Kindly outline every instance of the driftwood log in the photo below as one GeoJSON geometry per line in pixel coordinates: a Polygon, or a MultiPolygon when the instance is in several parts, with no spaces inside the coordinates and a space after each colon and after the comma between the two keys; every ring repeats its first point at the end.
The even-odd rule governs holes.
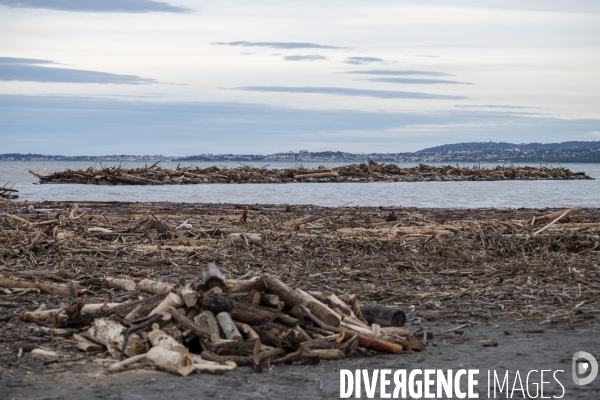
{"type": "Polygon", "coordinates": [[[379,305],[361,305],[361,313],[368,322],[372,324],[377,324],[383,327],[402,327],[406,322],[406,317],[404,312],[398,309],[379,305]]]}
{"type": "Polygon", "coordinates": [[[178,314],[176,310],[172,307],[167,310],[171,315],[174,322],[182,328],[186,330],[190,330],[194,334],[200,338],[204,340],[212,342],[218,340],[218,335],[214,333],[214,331],[206,327],[197,324],[190,320],[186,317],[178,314]]]}
{"type": "MultiPolygon", "coordinates": [[[[90,339],[105,346],[112,355],[118,358],[124,341],[123,326],[118,323],[106,318],[100,318],[93,321],[87,334],[90,339]]],[[[129,357],[141,354],[146,352],[146,348],[141,338],[136,334],[130,334],[124,353],[129,357]]]]}
{"type": "Polygon", "coordinates": [[[208,263],[205,267],[202,276],[205,286],[209,289],[217,286],[224,290],[227,288],[226,284],[226,280],[215,263],[208,263]]]}
{"type": "Polygon", "coordinates": [[[162,347],[152,347],[146,355],[146,358],[150,364],[162,370],[175,374],[186,376],[194,371],[194,360],[187,354],[183,354],[179,352],[168,350],[162,347]]]}

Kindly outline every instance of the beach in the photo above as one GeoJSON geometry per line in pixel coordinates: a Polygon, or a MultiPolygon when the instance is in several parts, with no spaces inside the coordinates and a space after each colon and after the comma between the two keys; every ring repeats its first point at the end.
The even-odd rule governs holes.
{"type": "MultiPolygon", "coordinates": [[[[408,329],[420,334],[425,344],[423,351],[322,362],[315,366],[276,366],[259,376],[246,367],[221,376],[191,376],[179,379],[148,371],[134,371],[115,376],[104,376],[101,369],[113,361],[77,350],[72,339],[44,334],[42,329],[18,320],[19,313],[34,310],[42,304],[53,309],[66,299],[60,296],[7,288],[2,297],[2,377],[12,396],[23,397],[50,393],[57,398],[79,398],[82,392],[102,399],[116,394],[126,397],[128,385],[146,398],[160,398],[166,388],[177,388],[185,393],[194,393],[194,379],[201,379],[203,393],[221,399],[221,385],[251,385],[247,397],[281,398],[293,387],[298,398],[331,398],[339,389],[339,368],[377,368],[421,365],[442,368],[466,365],[479,368],[534,369],[538,365],[562,367],[570,375],[569,353],[580,346],[597,351],[597,317],[600,307],[597,292],[599,286],[600,208],[540,209],[488,208],[468,209],[381,207],[324,207],[287,204],[226,204],[79,202],[14,202],[3,204],[0,276],[44,282],[54,275],[66,281],[92,281],[104,278],[151,279],[171,284],[198,281],[206,262],[216,262],[226,276],[237,280],[272,274],[296,288],[340,295],[357,295],[361,302],[396,306],[406,312],[408,329]],[[59,352],[61,361],[50,363],[25,351],[17,360],[16,353],[25,343],[59,352]]],[[[123,302],[145,294],[118,290],[96,284],[88,285],[87,303],[123,302]]],[[[589,398],[600,389],[596,383],[570,393],[569,398],[589,398]]]]}

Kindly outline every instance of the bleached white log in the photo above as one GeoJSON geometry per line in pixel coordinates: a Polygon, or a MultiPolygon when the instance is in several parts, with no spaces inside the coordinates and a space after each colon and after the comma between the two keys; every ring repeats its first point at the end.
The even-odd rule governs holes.
{"type": "MultiPolygon", "coordinates": [[[[105,346],[113,356],[119,354],[123,343],[124,335],[123,336],[124,327],[117,322],[104,318],[100,318],[93,321],[87,333],[88,338],[105,346]]],[[[146,347],[142,339],[136,334],[134,333],[129,336],[126,348],[124,354],[130,357],[141,354],[146,352],[146,347]]]]}
{"type": "Polygon", "coordinates": [[[148,362],[152,365],[164,371],[183,376],[186,376],[193,372],[195,368],[193,359],[187,354],[182,354],[178,352],[165,349],[161,347],[152,347],[146,355],[148,362]]]}

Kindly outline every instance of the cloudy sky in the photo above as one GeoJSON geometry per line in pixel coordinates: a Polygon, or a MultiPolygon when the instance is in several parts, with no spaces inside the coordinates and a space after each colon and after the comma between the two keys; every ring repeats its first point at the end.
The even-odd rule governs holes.
{"type": "Polygon", "coordinates": [[[596,0],[303,0],[272,0],[203,2],[187,0],[0,0],[0,153],[14,152],[75,155],[132,154],[269,153],[305,149],[312,151],[389,152],[413,151],[436,145],[468,141],[553,142],[573,140],[600,140],[600,2],[596,0]]]}

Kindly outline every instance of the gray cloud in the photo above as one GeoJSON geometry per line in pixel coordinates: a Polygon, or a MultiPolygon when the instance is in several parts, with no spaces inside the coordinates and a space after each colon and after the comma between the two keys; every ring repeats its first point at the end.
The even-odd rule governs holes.
{"type": "Polygon", "coordinates": [[[401,98],[406,99],[464,99],[467,97],[459,96],[445,95],[413,92],[378,90],[372,90],[332,87],[295,87],[273,86],[249,86],[233,88],[236,90],[240,90],[262,92],[304,93],[333,95],[342,96],[360,96],[384,99],[397,99],[401,98]]]}
{"type": "Polygon", "coordinates": [[[410,76],[414,75],[435,76],[455,76],[447,73],[431,71],[415,70],[363,70],[361,71],[347,71],[342,73],[349,74],[377,75],[390,76],[410,76]]]}
{"type": "Polygon", "coordinates": [[[456,105],[453,107],[460,108],[481,108],[500,109],[543,109],[540,107],[522,106],[500,105],[456,105]]]}
{"type": "Polygon", "coordinates": [[[378,63],[380,64],[385,63],[389,63],[390,62],[383,59],[375,57],[349,57],[343,62],[347,64],[358,65],[365,65],[371,63],[378,63]]]}
{"type": "Polygon", "coordinates": [[[330,49],[347,49],[349,48],[310,43],[296,42],[260,42],[238,41],[232,42],[213,42],[212,45],[238,46],[245,47],[264,47],[282,49],[296,49],[307,48],[330,49]]]}
{"type": "Polygon", "coordinates": [[[434,79],[409,78],[373,78],[366,80],[373,82],[381,82],[403,84],[454,84],[469,85],[473,85],[473,83],[446,80],[434,79]]]}
{"type": "Polygon", "coordinates": [[[45,65],[58,64],[50,60],[43,60],[23,58],[0,57],[0,81],[23,81],[46,82],[77,83],[125,84],[132,84],[134,85],[159,83],[155,80],[132,75],[122,75],[95,71],[71,69],[66,68],[39,66],[38,64],[45,65]]]}
{"type": "Polygon", "coordinates": [[[15,65],[38,64],[56,64],[54,61],[50,60],[39,59],[23,58],[0,57],[0,65],[15,65]]]}
{"type": "MultiPolygon", "coordinates": [[[[568,2],[561,0],[530,0],[526,1],[516,0],[505,0],[500,2],[493,0],[454,0],[450,2],[446,0],[430,0],[428,5],[469,7],[486,8],[492,8],[518,10],[548,11],[555,12],[600,12],[600,4],[595,0],[571,0],[568,2]]],[[[408,0],[421,6],[422,2],[415,0],[408,0]]]]}
{"type": "Polygon", "coordinates": [[[132,101],[83,97],[0,95],[0,140],[3,152],[13,152],[75,155],[80,154],[165,154],[186,155],[210,152],[231,153],[267,153],[305,147],[306,142],[315,150],[334,150],[371,151],[384,149],[388,152],[410,151],[447,143],[495,140],[499,137],[508,142],[561,142],[566,136],[571,140],[598,140],[592,133],[600,131],[600,119],[563,119],[524,115],[512,112],[459,110],[418,112],[369,112],[357,110],[313,110],[271,106],[259,104],[152,101],[132,101]]]}
{"type": "Polygon", "coordinates": [[[320,55],[292,55],[283,57],[285,61],[312,61],[323,60],[327,59],[327,57],[320,55]]]}
{"type": "Polygon", "coordinates": [[[148,0],[0,0],[0,5],[16,8],[33,8],[80,12],[98,12],[96,13],[109,12],[137,13],[164,12],[183,13],[191,11],[189,9],[181,7],[173,6],[167,3],[148,0]]]}

